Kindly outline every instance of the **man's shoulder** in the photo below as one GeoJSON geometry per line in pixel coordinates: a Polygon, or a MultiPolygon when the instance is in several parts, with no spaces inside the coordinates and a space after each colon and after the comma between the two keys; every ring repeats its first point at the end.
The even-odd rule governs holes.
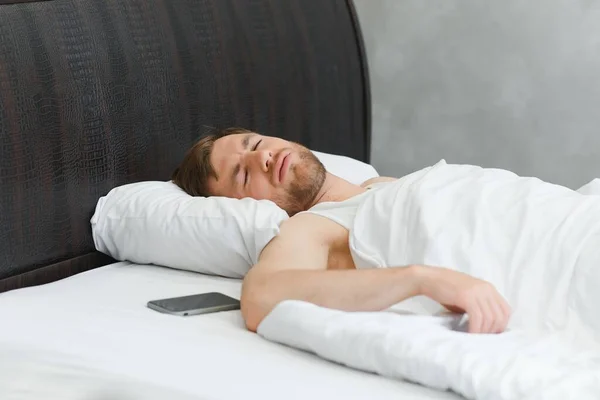
{"type": "Polygon", "coordinates": [[[397,178],[387,177],[376,177],[368,180],[364,182],[360,185],[361,187],[366,188],[370,186],[375,184],[386,183],[392,182],[397,180],[397,178]]]}

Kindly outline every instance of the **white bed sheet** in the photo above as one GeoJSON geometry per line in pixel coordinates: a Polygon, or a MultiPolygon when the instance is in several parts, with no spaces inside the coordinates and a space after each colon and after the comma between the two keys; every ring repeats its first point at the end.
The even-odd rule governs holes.
{"type": "Polygon", "coordinates": [[[334,364],[313,355],[267,341],[245,329],[239,310],[235,311],[188,317],[178,317],[159,313],[145,307],[148,300],[213,291],[217,291],[239,298],[242,282],[159,267],[117,263],[68,278],[51,284],[0,294],[0,399],[7,400],[59,399],[64,400],[203,399],[387,399],[408,398],[416,400],[445,399],[462,399],[455,394],[436,391],[406,382],[396,381],[334,364]]]}

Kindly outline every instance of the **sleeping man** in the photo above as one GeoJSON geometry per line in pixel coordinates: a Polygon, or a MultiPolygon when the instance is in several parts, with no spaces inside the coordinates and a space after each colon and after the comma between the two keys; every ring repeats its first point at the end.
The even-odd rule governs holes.
{"type": "Polygon", "coordinates": [[[588,196],[533,178],[520,177],[506,170],[440,163],[400,178],[376,178],[357,186],[327,172],[321,162],[306,147],[275,137],[269,137],[242,129],[229,129],[201,140],[191,148],[173,175],[173,181],[191,195],[267,199],[284,209],[291,217],[281,225],[279,234],[263,249],[259,261],[244,278],[241,298],[242,312],[247,328],[253,332],[279,302],[290,299],[307,301],[325,307],[349,311],[380,311],[414,296],[426,296],[454,312],[467,313],[469,333],[500,333],[513,326],[557,330],[569,328],[595,335],[600,325],[595,306],[600,298],[597,288],[600,273],[593,269],[600,261],[600,196],[588,196]]]}

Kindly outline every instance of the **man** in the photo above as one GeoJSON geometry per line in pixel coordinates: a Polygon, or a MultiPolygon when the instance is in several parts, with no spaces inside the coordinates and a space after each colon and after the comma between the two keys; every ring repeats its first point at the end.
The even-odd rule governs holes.
{"type": "Polygon", "coordinates": [[[469,333],[499,333],[505,330],[510,316],[510,306],[491,284],[460,272],[434,266],[418,265],[395,265],[380,269],[356,269],[349,247],[349,228],[333,215],[345,206],[351,209],[372,184],[384,184],[393,178],[376,178],[357,186],[327,172],[321,162],[305,147],[279,138],[266,136],[243,129],[233,128],[202,139],[190,149],[172,177],[173,181],[190,194],[196,196],[222,196],[237,198],[269,199],[288,212],[291,218],[282,224],[279,235],[265,247],[258,262],[245,277],[242,290],[241,307],[247,328],[254,332],[263,319],[279,302],[290,299],[306,301],[326,307],[350,311],[380,311],[413,296],[425,295],[455,312],[466,312],[469,317],[469,333]]]}

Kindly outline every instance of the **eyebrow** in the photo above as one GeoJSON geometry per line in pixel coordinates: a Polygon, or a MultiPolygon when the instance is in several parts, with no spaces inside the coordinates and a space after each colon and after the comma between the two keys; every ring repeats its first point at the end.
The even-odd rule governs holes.
{"type": "MultiPolygon", "coordinates": [[[[230,178],[234,187],[236,184],[236,176],[238,175],[241,168],[239,161],[234,168],[233,170],[230,178]]],[[[247,150],[249,146],[250,139],[255,135],[251,133],[246,135],[245,135],[242,141],[242,146],[244,150],[247,150]]]]}

